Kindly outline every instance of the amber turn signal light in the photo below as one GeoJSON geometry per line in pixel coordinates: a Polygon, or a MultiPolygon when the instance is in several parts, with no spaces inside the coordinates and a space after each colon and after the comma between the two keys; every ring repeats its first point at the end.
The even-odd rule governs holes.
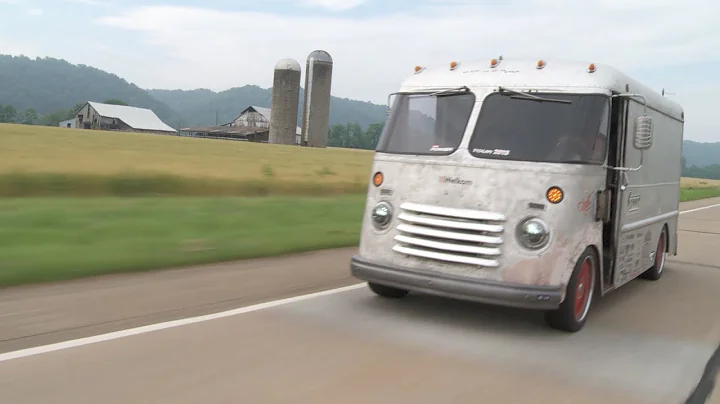
{"type": "Polygon", "coordinates": [[[373,184],[377,187],[379,187],[381,185],[382,185],[384,178],[382,173],[380,172],[378,172],[374,174],[373,179],[373,184]]]}
{"type": "Polygon", "coordinates": [[[555,186],[550,188],[547,191],[546,196],[549,202],[555,204],[562,202],[564,198],[564,194],[562,190],[558,187],[555,186]]]}

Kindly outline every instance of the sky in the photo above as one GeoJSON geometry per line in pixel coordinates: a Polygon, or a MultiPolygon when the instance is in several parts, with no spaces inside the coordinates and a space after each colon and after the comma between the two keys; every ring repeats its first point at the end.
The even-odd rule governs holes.
{"type": "Polygon", "coordinates": [[[266,88],[272,86],[272,70],[277,60],[291,56],[304,67],[307,55],[315,49],[327,50],[334,59],[332,95],[383,104],[417,65],[443,65],[453,60],[489,59],[498,56],[551,60],[555,58],[608,63],[657,90],[683,105],[686,115],[685,139],[700,141],[720,141],[720,120],[715,120],[720,102],[720,8],[718,0],[313,0],[0,0],[0,54],[63,58],[72,63],[90,65],[115,74],[144,88],[183,89],[206,88],[218,91],[251,83],[266,88]]]}

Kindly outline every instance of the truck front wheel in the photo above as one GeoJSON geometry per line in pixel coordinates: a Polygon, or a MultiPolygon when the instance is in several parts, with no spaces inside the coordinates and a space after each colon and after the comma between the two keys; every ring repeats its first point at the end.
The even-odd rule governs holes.
{"type": "Polygon", "coordinates": [[[565,299],[558,309],[551,311],[545,313],[545,320],[547,324],[553,328],[568,332],[576,332],[583,328],[587,318],[594,296],[594,292],[598,269],[598,260],[592,248],[589,247],[585,250],[576,263],[573,273],[567,286],[567,291],[565,299]]]}
{"type": "Polygon", "coordinates": [[[369,282],[368,285],[371,290],[376,294],[382,297],[388,298],[399,299],[405,297],[409,293],[407,290],[399,289],[384,285],[377,284],[375,283],[369,282]]]}

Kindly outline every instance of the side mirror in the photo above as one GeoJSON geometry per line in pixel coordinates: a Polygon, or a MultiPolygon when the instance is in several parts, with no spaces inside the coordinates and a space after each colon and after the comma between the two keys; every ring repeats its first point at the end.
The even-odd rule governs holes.
{"type": "Polygon", "coordinates": [[[636,118],[635,122],[634,135],[634,147],[639,150],[645,150],[649,149],[652,145],[653,139],[653,125],[652,118],[649,116],[644,114],[636,118]]]}

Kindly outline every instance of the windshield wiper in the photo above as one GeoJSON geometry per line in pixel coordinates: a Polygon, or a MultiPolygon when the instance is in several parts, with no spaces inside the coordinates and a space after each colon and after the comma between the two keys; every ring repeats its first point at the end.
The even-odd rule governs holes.
{"type": "Polygon", "coordinates": [[[461,91],[468,92],[471,90],[466,86],[462,86],[462,87],[447,89],[432,93],[429,94],[429,96],[437,96],[442,95],[449,92],[454,92],[461,91]]]}
{"type": "Polygon", "coordinates": [[[534,95],[513,90],[508,89],[503,87],[498,87],[500,94],[507,92],[516,95],[510,98],[532,100],[540,102],[555,102],[559,103],[572,104],[572,101],[568,100],[565,100],[541,97],[534,95]]]}

